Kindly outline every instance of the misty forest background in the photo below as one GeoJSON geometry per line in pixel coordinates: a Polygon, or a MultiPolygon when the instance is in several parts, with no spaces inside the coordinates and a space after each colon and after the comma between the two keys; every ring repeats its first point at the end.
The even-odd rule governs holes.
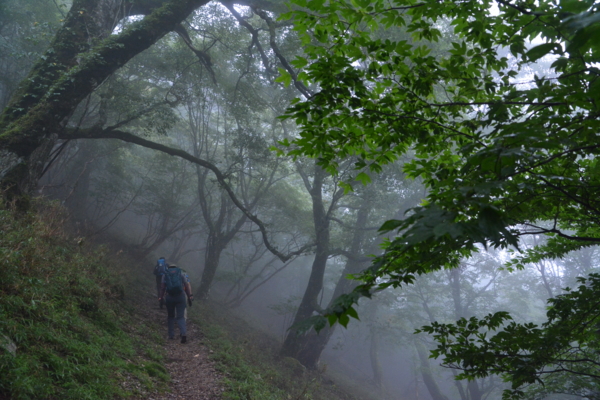
{"type": "MultiPolygon", "coordinates": [[[[595,153],[597,145],[597,18],[595,2],[470,1],[458,2],[341,2],[295,1],[293,6],[276,0],[187,2],[189,10],[144,45],[110,39],[145,33],[142,22],[160,20],[163,1],[3,0],[0,4],[0,95],[3,192],[15,214],[32,207],[34,196],[57,201],[67,210],[73,234],[79,241],[124,243],[144,274],[151,275],[154,260],[160,256],[188,270],[196,299],[220,305],[277,341],[281,356],[298,360],[305,368],[358,382],[367,394],[353,393],[359,398],[395,399],[476,400],[507,398],[598,399],[600,385],[595,274],[600,264],[595,153]],[[547,314],[561,297],[580,302],[558,317],[547,314]],[[113,64],[102,61],[103,52],[137,49],[113,64]],[[572,321],[548,337],[546,322],[572,321]],[[476,336],[506,326],[508,337],[476,336]],[[27,159],[28,178],[14,172],[27,159]],[[75,75],[98,60],[92,75],[75,75]],[[578,294],[590,290],[589,297],[566,297],[581,285],[578,294]]],[[[9,323],[0,322],[0,335],[20,344],[9,323]]]]}

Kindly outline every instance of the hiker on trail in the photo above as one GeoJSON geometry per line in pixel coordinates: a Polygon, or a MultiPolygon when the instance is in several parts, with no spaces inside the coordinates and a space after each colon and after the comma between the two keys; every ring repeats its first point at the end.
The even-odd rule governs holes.
{"type": "Polygon", "coordinates": [[[180,333],[181,343],[186,343],[186,323],[184,315],[186,307],[186,294],[187,296],[187,302],[191,306],[193,299],[193,295],[191,292],[191,286],[186,284],[182,271],[175,265],[170,265],[162,279],[159,301],[164,300],[167,308],[168,318],[168,335],[169,339],[174,339],[174,323],[176,318],[180,333]]]}
{"type": "Polygon", "coordinates": [[[162,279],[168,268],[168,264],[164,257],[160,257],[157,261],[157,263],[154,268],[154,274],[156,279],[156,283],[157,297],[159,300],[159,306],[162,310],[165,301],[161,299],[161,289],[162,279]]]}

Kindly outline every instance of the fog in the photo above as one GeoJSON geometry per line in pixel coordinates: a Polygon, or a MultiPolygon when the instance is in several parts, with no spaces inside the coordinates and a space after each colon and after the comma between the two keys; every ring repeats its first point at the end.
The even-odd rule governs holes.
{"type": "MultiPolygon", "coordinates": [[[[559,259],[511,265],[511,260],[526,253],[527,247],[499,251],[481,246],[475,256],[461,260],[458,268],[418,276],[413,284],[373,294],[372,299],[361,298],[358,309],[359,320],[352,319],[346,328],[339,325],[297,335],[294,327],[331,305],[339,295],[350,292],[359,283],[346,278],[367,268],[387,237],[377,231],[386,220],[405,218],[428,194],[421,181],[407,179],[402,166],[412,158],[409,150],[404,159],[385,165],[377,173],[356,167],[357,157],[348,154],[336,159],[337,175],[324,170],[317,160],[286,153],[294,148],[281,144],[298,136],[294,121],[280,118],[297,97],[305,98],[319,88],[297,81],[286,85],[277,80],[281,60],[303,55],[300,40],[285,26],[279,28],[273,49],[268,32],[272,19],[246,8],[212,3],[194,13],[182,34],[171,33],[118,70],[80,104],[64,129],[82,130],[99,126],[128,132],[170,148],[183,150],[201,163],[115,139],[89,140],[60,140],[52,151],[51,160],[38,186],[38,195],[59,201],[68,209],[81,237],[116,239],[146,262],[141,268],[151,275],[154,260],[161,256],[189,272],[197,298],[220,304],[281,344],[281,356],[295,359],[306,368],[325,372],[335,381],[352,386],[358,398],[417,400],[471,400],[500,399],[507,385],[498,377],[456,381],[457,370],[439,365],[441,360],[428,357],[436,345],[429,335],[414,331],[434,322],[446,323],[508,310],[517,322],[543,323],[548,299],[563,293],[565,287],[576,285],[576,279],[598,270],[600,253],[592,246],[559,259]],[[262,228],[248,217],[255,216],[262,224],[262,228]]],[[[13,84],[32,63],[16,57],[14,63],[2,62],[1,109],[16,89],[13,84]]],[[[531,247],[545,242],[543,235],[528,237],[531,247]]],[[[23,39],[13,32],[15,43],[23,39]]]]}

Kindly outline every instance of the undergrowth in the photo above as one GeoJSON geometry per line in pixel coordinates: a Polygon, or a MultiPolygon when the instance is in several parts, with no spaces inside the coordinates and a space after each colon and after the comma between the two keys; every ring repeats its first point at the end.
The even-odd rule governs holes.
{"type": "Polygon", "coordinates": [[[36,211],[16,216],[12,210],[0,207],[0,397],[15,399],[110,399],[132,395],[164,386],[168,376],[162,364],[162,356],[158,339],[142,332],[151,330],[138,328],[134,333],[128,323],[128,314],[123,301],[125,272],[118,257],[110,256],[108,251],[69,237],[65,232],[65,217],[59,206],[50,204],[39,204],[36,211]]]}
{"type": "Polygon", "coordinates": [[[253,328],[226,310],[213,303],[207,303],[194,310],[190,317],[202,328],[207,344],[212,350],[211,356],[217,363],[218,370],[224,375],[223,384],[226,388],[223,399],[240,400],[299,400],[303,399],[326,400],[348,400],[356,399],[337,386],[327,376],[324,370],[316,371],[306,370],[297,360],[290,358],[280,358],[278,354],[279,344],[263,333],[253,328]]]}

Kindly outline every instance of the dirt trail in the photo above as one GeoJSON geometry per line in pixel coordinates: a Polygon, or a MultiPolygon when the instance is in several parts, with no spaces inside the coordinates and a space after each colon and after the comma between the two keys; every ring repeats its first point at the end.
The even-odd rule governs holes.
{"type": "MultiPolygon", "coordinates": [[[[194,400],[213,400],[220,399],[223,389],[220,384],[221,376],[216,370],[213,362],[209,359],[210,349],[205,346],[202,334],[197,325],[187,319],[187,343],[181,345],[177,325],[175,323],[176,340],[165,340],[166,360],[165,365],[171,377],[170,392],[161,394],[149,394],[146,400],[173,400],[177,399],[194,400]]],[[[144,309],[139,311],[144,317],[160,322],[162,336],[167,337],[167,316],[166,307],[160,310],[155,297],[147,294],[144,309]]]]}

